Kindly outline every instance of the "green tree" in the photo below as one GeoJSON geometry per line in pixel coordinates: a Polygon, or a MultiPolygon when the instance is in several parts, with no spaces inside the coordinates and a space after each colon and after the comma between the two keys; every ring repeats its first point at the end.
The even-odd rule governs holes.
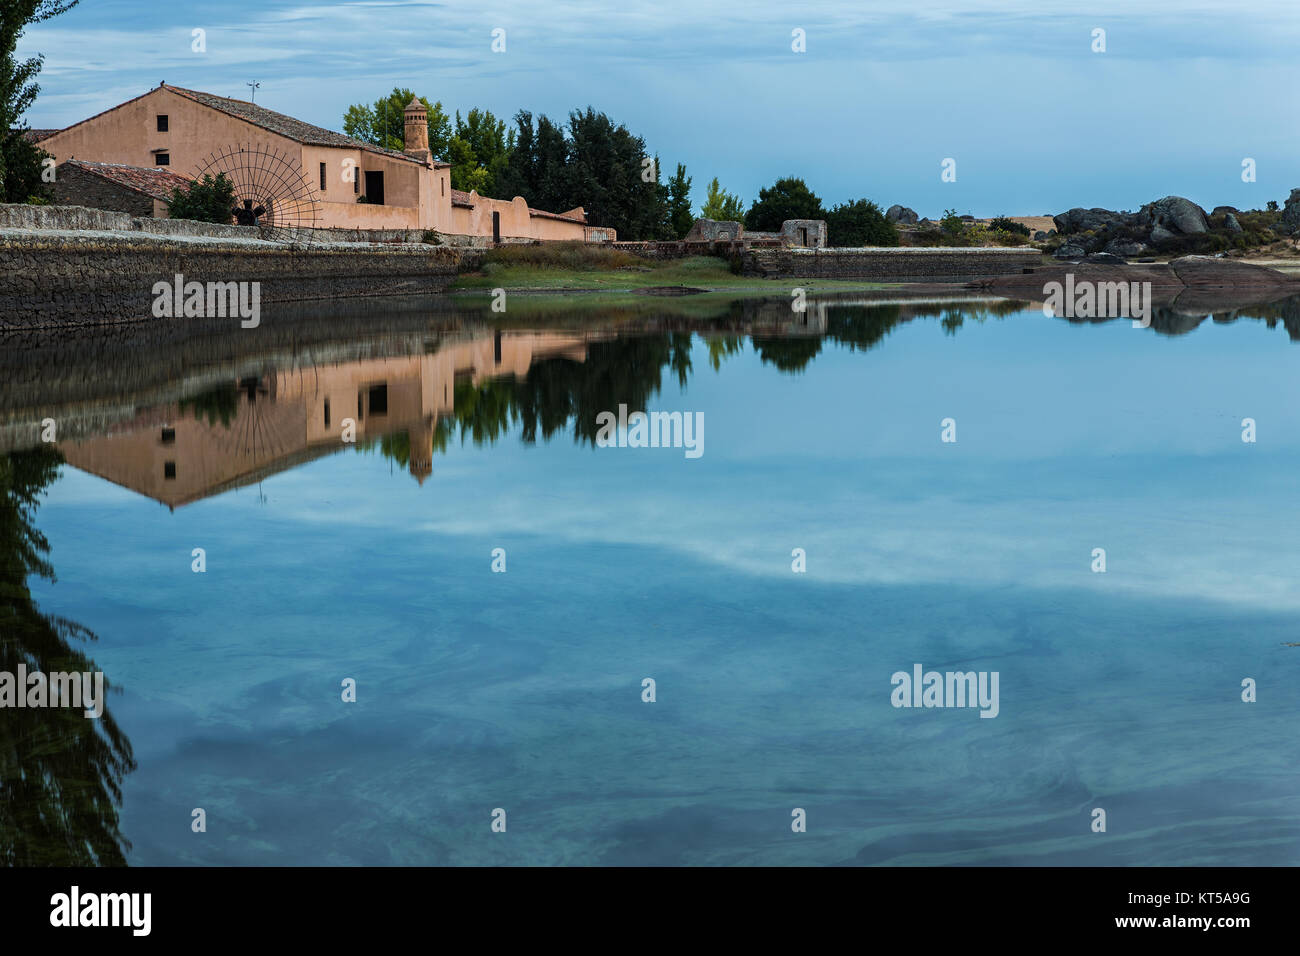
{"type": "Polygon", "coordinates": [[[583,205],[587,201],[580,199],[572,204],[568,201],[576,195],[572,185],[573,178],[569,165],[569,144],[562,126],[543,115],[538,120],[535,150],[536,188],[537,192],[536,203],[529,197],[529,202],[539,208],[557,212],[583,205]]]}
{"type": "Polygon", "coordinates": [[[48,155],[26,139],[27,124],[22,120],[41,89],[35,80],[42,66],[43,56],[39,55],[23,60],[16,58],[17,42],[26,26],[47,20],[72,8],[78,0],[4,0],[0,5],[0,200],[12,203],[26,202],[31,198],[47,198],[50,192],[41,177],[42,160],[48,155]]]}
{"type": "Polygon", "coordinates": [[[893,223],[888,220],[877,204],[865,199],[857,199],[836,206],[825,215],[828,233],[828,244],[839,247],[898,246],[900,239],[898,231],[893,223]]]}
{"type": "MultiPolygon", "coordinates": [[[[501,198],[523,197],[531,206],[559,213],[582,206],[591,225],[614,227],[624,239],[669,239],[676,235],[672,209],[672,185],[658,182],[658,158],[649,156],[644,140],[590,107],[571,113],[567,130],[544,116],[521,111],[514,116],[514,127],[504,138],[504,160],[501,145],[502,127],[494,125],[486,147],[474,145],[475,137],[466,134],[464,146],[453,144],[453,185],[462,189],[476,167],[488,170],[490,180],[481,180],[501,198]],[[481,148],[494,157],[482,163],[481,148]]],[[[689,177],[677,185],[689,190],[689,177]]],[[[488,114],[483,115],[494,124],[498,122],[488,114]]],[[[479,121],[480,129],[486,129],[486,121],[479,121]]]]}
{"type": "Polygon", "coordinates": [[[187,188],[175,187],[166,201],[170,218],[225,224],[230,223],[235,199],[235,187],[224,173],[218,173],[215,179],[208,173],[187,188]]]}
{"type": "Polygon", "coordinates": [[[621,239],[662,239],[671,235],[667,187],[658,182],[658,159],[648,154],[644,139],[633,134],[622,124],[617,125],[605,114],[588,107],[585,112],[575,111],[570,114],[569,129],[568,201],[558,206],[556,212],[582,204],[591,224],[616,228],[621,239]]]}
{"type": "Polygon", "coordinates": [[[686,173],[686,167],[679,162],[673,177],[668,182],[669,201],[669,215],[673,238],[680,239],[684,238],[695,223],[689,196],[692,180],[686,173]]]}
{"type": "Polygon", "coordinates": [[[45,203],[54,197],[50,184],[45,182],[45,160],[53,158],[37,145],[29,142],[22,134],[0,138],[0,167],[4,172],[4,179],[0,193],[0,201],[11,203],[45,203]]]}
{"type": "Polygon", "coordinates": [[[451,163],[450,180],[451,188],[468,192],[476,191],[481,195],[491,195],[488,186],[492,179],[487,170],[479,165],[468,142],[454,136],[450,142],[447,161],[451,163]]]}
{"type": "Polygon", "coordinates": [[[787,177],[776,181],[771,187],[760,190],[758,199],[750,208],[745,217],[745,227],[750,230],[767,231],[779,231],[784,221],[795,219],[817,220],[826,218],[821,200],[811,191],[803,180],[795,177],[787,177]]]}
{"type": "Polygon", "coordinates": [[[940,228],[945,235],[952,239],[960,238],[965,231],[966,223],[954,209],[946,209],[940,221],[940,228]]]}
{"type": "Polygon", "coordinates": [[[514,116],[514,128],[515,144],[498,179],[496,186],[502,198],[521,196],[532,205],[538,205],[534,200],[537,189],[537,162],[536,135],[531,111],[521,110],[514,116]]]}
{"type": "Polygon", "coordinates": [[[708,186],[706,200],[700,211],[702,218],[718,221],[729,221],[742,222],[745,217],[744,203],[739,196],[731,194],[722,189],[719,183],[719,179],[715,176],[708,186]]]}
{"type": "Polygon", "coordinates": [[[343,122],[344,132],[351,137],[379,147],[400,151],[405,148],[405,107],[416,99],[425,106],[427,117],[430,153],[435,160],[446,161],[451,133],[451,122],[440,101],[432,103],[425,97],[418,97],[409,89],[395,87],[390,95],[377,99],[373,105],[357,104],[349,106],[345,112],[343,122]]]}
{"type": "Polygon", "coordinates": [[[497,196],[497,179],[508,179],[509,158],[515,144],[515,132],[512,128],[507,136],[505,122],[496,118],[491,112],[474,108],[463,118],[458,111],[455,118],[455,131],[449,143],[447,161],[451,163],[451,188],[468,191],[476,190],[482,195],[497,196]]]}

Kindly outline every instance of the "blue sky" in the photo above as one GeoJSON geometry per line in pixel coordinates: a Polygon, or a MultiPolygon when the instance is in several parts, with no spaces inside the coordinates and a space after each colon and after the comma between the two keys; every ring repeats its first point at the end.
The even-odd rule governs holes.
{"type": "Polygon", "coordinates": [[[828,204],[862,196],[936,217],[949,207],[978,215],[1055,213],[1076,205],[1132,208],[1165,194],[1182,194],[1204,205],[1260,206],[1300,185],[1299,88],[1300,4],[1292,0],[1097,0],[1086,5],[1050,0],[859,0],[855,2],[660,2],[325,0],[314,2],[84,0],[77,9],[26,32],[19,53],[46,55],[41,97],[27,119],[32,126],[66,126],[163,82],[247,99],[247,81],[259,80],[258,103],[336,130],[346,107],[402,85],[454,110],[482,106],[506,118],[522,107],[557,118],[591,104],[644,137],[666,167],[686,163],[698,203],[711,176],[749,201],[779,175],[801,175],[828,204]],[[191,52],[191,30],[206,29],[207,52],[191,52]],[[956,159],[957,181],[941,182],[941,162],[956,159]],[[1257,182],[1241,182],[1242,160],[1256,161],[1257,182]],[[506,30],[506,52],[491,52],[491,32],[506,30]],[[806,53],[791,51],[791,32],[806,32],[806,53]],[[1106,52],[1093,53],[1093,30],[1106,30],[1106,52]]]}

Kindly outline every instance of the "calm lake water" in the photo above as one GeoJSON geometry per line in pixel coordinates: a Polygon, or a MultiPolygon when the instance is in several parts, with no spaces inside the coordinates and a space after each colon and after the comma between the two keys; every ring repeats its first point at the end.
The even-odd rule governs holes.
{"type": "Polygon", "coordinates": [[[84,361],[33,347],[26,367],[53,363],[8,392],[4,563],[18,626],[4,661],[86,654],[111,682],[115,743],[102,722],[31,709],[0,714],[27,778],[7,770],[0,850],[16,863],[98,860],[156,864],[996,864],[1175,865],[1300,864],[1300,646],[1300,511],[1300,353],[1279,311],[1199,323],[1175,336],[1122,321],[1076,325],[1019,304],[821,307],[804,329],[744,316],[605,315],[597,308],[500,330],[485,316],[404,317],[392,330],[362,323],[306,344],[245,332],[140,350],[88,348],[84,361]],[[924,670],[998,672],[998,716],[982,720],[978,708],[895,708],[891,675],[924,670]],[[598,446],[597,414],[619,408],[702,415],[702,451],[598,446]],[[98,641],[51,637],[15,588],[25,579],[39,611],[87,627],[98,641]],[[33,574],[24,528],[45,536],[55,581],[33,574]],[[54,446],[32,438],[47,412],[61,429],[54,446]],[[193,809],[206,811],[206,833],[191,831],[193,809]],[[341,440],[344,418],[356,422],[356,444],[341,440]],[[494,809],[506,810],[506,833],[492,832],[494,809]],[[792,831],[794,808],[806,811],[806,832],[792,831]]]}

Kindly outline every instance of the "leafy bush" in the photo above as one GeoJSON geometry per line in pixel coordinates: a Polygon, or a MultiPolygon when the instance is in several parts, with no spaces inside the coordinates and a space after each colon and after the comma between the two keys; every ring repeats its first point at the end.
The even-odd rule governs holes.
{"type": "Polygon", "coordinates": [[[222,172],[215,179],[208,173],[187,188],[177,187],[173,189],[171,197],[166,200],[170,218],[222,224],[229,224],[232,218],[232,210],[234,203],[234,186],[222,172]]]}
{"type": "Polygon", "coordinates": [[[22,130],[9,131],[7,136],[0,134],[0,202],[11,203],[46,204],[52,197],[52,190],[44,181],[44,161],[51,156],[34,144],[27,141],[22,130]]]}
{"type": "Polygon", "coordinates": [[[988,229],[987,233],[998,246],[1020,246],[1030,242],[1028,231],[1010,231],[999,228],[997,229],[988,229]]]}
{"type": "Polygon", "coordinates": [[[988,225],[990,229],[1007,233],[1017,234],[1027,238],[1031,236],[1031,231],[1027,226],[1003,216],[999,216],[991,220],[988,225]]]}
{"type": "Polygon", "coordinates": [[[514,266],[526,266],[565,270],[593,270],[627,268],[645,265],[644,261],[624,251],[602,244],[573,241],[560,242],[522,243],[505,244],[488,250],[483,255],[483,265],[514,266]]]}
{"type": "Polygon", "coordinates": [[[826,214],[828,244],[835,247],[898,246],[900,237],[896,226],[889,221],[876,203],[863,199],[858,199],[836,206],[826,214]]]}

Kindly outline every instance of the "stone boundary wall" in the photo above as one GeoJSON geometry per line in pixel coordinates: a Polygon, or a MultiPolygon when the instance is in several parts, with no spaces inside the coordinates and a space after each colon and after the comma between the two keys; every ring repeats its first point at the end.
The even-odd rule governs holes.
{"type": "MultiPolygon", "coordinates": [[[[256,227],[229,225],[153,217],[79,206],[52,205],[0,204],[0,229],[83,231],[109,231],[151,235],[243,239],[259,239],[263,232],[256,227]]],[[[424,244],[425,230],[383,229],[312,228],[299,230],[305,242],[339,243],[424,244]]],[[[437,233],[440,244],[460,248],[488,248],[492,245],[490,237],[437,233]]],[[[512,240],[526,242],[535,240],[512,240]]]]}
{"type": "Polygon", "coordinates": [[[811,250],[783,248],[750,248],[741,255],[743,274],[779,278],[875,279],[886,280],[923,279],[933,281],[956,280],[1016,273],[1042,264],[1042,252],[1033,248],[941,248],[895,247],[854,249],[838,248],[811,250]]]}
{"type": "MultiPolygon", "coordinates": [[[[171,284],[178,273],[188,282],[258,282],[261,303],[439,292],[452,282],[463,264],[472,266],[476,253],[443,246],[419,245],[377,246],[340,243],[295,247],[260,240],[157,236],[138,233],[0,230],[0,329],[111,324],[133,320],[186,321],[153,318],[154,285],[162,280],[171,284]]],[[[239,328],[239,317],[229,319],[233,328],[239,328]]]]}
{"type": "Polygon", "coordinates": [[[740,254],[750,248],[780,248],[778,239],[764,242],[738,241],[693,241],[679,240],[675,241],[619,241],[608,243],[609,247],[627,252],[642,258],[657,260],[667,260],[695,256],[714,256],[729,258],[740,254]]]}

